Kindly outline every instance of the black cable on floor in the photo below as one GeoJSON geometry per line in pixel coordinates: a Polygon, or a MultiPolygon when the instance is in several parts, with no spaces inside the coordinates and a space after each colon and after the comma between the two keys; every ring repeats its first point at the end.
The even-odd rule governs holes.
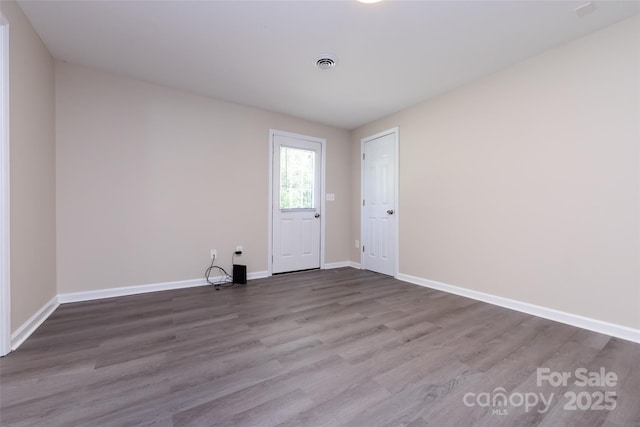
{"type": "Polygon", "coordinates": [[[215,265],[215,260],[216,256],[214,255],[211,260],[211,264],[205,272],[205,278],[208,284],[213,285],[216,290],[222,287],[231,287],[236,283],[233,283],[232,277],[224,268],[215,265]],[[221,274],[220,281],[214,282],[210,279],[211,273],[215,268],[221,274]]]}

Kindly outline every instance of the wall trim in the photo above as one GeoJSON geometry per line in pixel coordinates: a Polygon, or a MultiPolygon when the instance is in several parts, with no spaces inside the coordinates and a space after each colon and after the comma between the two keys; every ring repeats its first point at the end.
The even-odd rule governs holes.
{"type": "MultiPolygon", "coordinates": [[[[160,291],[182,289],[201,286],[209,286],[204,278],[179,281],[166,282],[151,284],[111,288],[89,291],[66,293],[62,293],[58,295],[58,299],[61,304],[67,303],[88,301],[100,299],[124,296],[140,294],[160,291]]],[[[253,280],[268,277],[268,271],[260,271],[247,274],[247,280],[253,280]]],[[[223,276],[217,276],[209,278],[214,283],[223,279],[223,276]]]]}
{"type": "Polygon", "coordinates": [[[259,272],[255,272],[249,273],[247,275],[247,280],[252,280],[265,278],[270,277],[269,271],[257,271],[259,272]]]}
{"type": "Polygon", "coordinates": [[[343,261],[341,262],[325,263],[323,267],[323,269],[332,269],[348,267],[359,269],[360,269],[360,264],[352,261],[343,261]]]}
{"type": "Polygon", "coordinates": [[[57,296],[55,296],[42,307],[13,333],[11,336],[11,349],[16,350],[27,338],[33,334],[36,330],[55,310],[60,304],[57,296]]]}
{"type": "MultiPolygon", "coordinates": [[[[57,296],[61,304],[67,303],[88,301],[100,299],[124,296],[140,294],[160,291],[182,289],[201,286],[209,286],[204,278],[179,281],[165,282],[160,283],[111,288],[89,291],[66,293],[62,293],[57,296]]],[[[247,273],[247,279],[251,280],[268,277],[268,272],[264,271],[247,273]]],[[[211,281],[215,283],[223,279],[223,276],[210,277],[211,281]]]]}
{"type": "Polygon", "coordinates": [[[0,357],[8,354],[11,350],[11,310],[10,287],[10,147],[9,92],[10,88],[9,79],[9,23],[0,11],[0,56],[0,91],[1,95],[0,102],[0,357]]]}
{"type": "Polygon", "coordinates": [[[462,296],[506,308],[543,318],[619,338],[637,343],[640,343],[640,329],[636,329],[591,318],[524,302],[464,288],[405,274],[398,274],[397,279],[405,282],[462,296]]]}
{"type": "MultiPolygon", "coordinates": [[[[207,285],[205,278],[196,279],[180,281],[166,282],[151,284],[122,287],[109,288],[97,290],[67,293],[62,293],[58,295],[60,304],[87,301],[108,298],[133,295],[161,291],[194,287],[207,285]]],[[[214,282],[221,280],[222,277],[211,277],[210,279],[214,282]]]]}

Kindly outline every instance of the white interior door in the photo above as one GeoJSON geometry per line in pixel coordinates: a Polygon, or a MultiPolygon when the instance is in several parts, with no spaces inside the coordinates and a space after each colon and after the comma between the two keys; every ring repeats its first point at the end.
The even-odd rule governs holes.
{"type": "Polygon", "coordinates": [[[396,275],[397,237],[396,174],[396,162],[397,132],[396,130],[362,139],[363,152],[362,169],[363,194],[362,217],[362,268],[392,276],[396,275]]]}
{"type": "Polygon", "coordinates": [[[305,139],[292,135],[274,134],[272,140],[273,145],[272,210],[272,273],[278,273],[319,268],[321,251],[321,190],[322,146],[321,142],[305,139]]]}

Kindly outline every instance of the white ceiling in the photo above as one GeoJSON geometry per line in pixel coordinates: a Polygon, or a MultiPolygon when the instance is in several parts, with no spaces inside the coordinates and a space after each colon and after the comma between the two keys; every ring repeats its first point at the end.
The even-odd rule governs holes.
{"type": "Polygon", "coordinates": [[[640,2],[595,1],[595,12],[578,19],[574,9],[586,1],[387,1],[368,5],[350,1],[57,1],[23,1],[18,2],[55,59],[123,74],[221,99],[280,112],[347,129],[351,129],[407,107],[575,38],[586,34],[640,12],[640,2]],[[339,61],[335,69],[324,71],[314,68],[314,61],[320,53],[336,54],[339,61]]]}

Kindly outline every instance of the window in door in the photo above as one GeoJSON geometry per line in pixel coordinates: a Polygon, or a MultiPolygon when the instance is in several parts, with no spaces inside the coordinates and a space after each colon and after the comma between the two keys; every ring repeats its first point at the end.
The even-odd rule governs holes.
{"type": "Polygon", "coordinates": [[[315,173],[315,151],[306,150],[297,148],[282,146],[280,149],[280,209],[314,209],[315,205],[314,195],[315,173]]]}

